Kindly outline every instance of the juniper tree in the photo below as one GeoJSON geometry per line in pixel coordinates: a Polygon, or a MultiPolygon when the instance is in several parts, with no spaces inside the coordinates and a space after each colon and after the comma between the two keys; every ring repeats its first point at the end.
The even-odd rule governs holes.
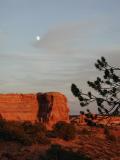
{"type": "MultiPolygon", "coordinates": [[[[83,93],[81,89],[80,89],[74,84],[71,85],[71,90],[74,96],[78,98],[81,107],[87,106],[91,103],[95,102],[96,104],[96,106],[100,115],[111,116],[111,115],[113,116],[120,115],[120,75],[119,77],[120,68],[111,66],[106,60],[104,57],[99,58],[95,64],[96,69],[103,73],[102,78],[98,77],[97,77],[95,81],[92,82],[90,81],[87,82],[89,86],[90,87],[94,89],[97,93],[98,94],[93,94],[93,93],[89,91],[88,93],[83,93]],[[97,95],[99,96],[96,96],[97,95]]],[[[91,113],[90,110],[88,110],[86,111],[90,114],[91,113]]]]}

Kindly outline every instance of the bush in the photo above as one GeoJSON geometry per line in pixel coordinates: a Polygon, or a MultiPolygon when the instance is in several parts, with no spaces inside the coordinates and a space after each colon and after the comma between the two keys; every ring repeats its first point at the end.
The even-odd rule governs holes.
{"type": "Polygon", "coordinates": [[[116,137],[110,133],[110,131],[108,127],[105,127],[104,130],[104,134],[105,134],[107,139],[111,141],[117,141],[116,137]]]}
{"type": "Polygon", "coordinates": [[[105,127],[104,130],[104,134],[107,136],[111,135],[110,134],[109,128],[107,127],[105,127]]]}
{"type": "Polygon", "coordinates": [[[45,157],[42,158],[45,160],[90,160],[92,159],[78,152],[74,152],[71,150],[66,150],[59,145],[50,145],[52,146],[48,149],[45,157]]]}
{"type": "Polygon", "coordinates": [[[80,134],[86,135],[90,135],[91,133],[91,131],[86,128],[83,128],[80,132],[80,134]]]}
{"type": "Polygon", "coordinates": [[[76,130],[74,125],[72,124],[67,123],[62,121],[61,121],[57,123],[56,123],[54,127],[54,132],[56,136],[65,140],[70,140],[74,138],[76,134],[76,130]]]}
{"type": "Polygon", "coordinates": [[[46,135],[47,131],[46,127],[41,123],[37,123],[33,124],[30,122],[24,122],[23,125],[22,125],[25,131],[28,135],[31,135],[29,136],[33,139],[34,143],[46,144],[50,143],[50,142],[47,137],[46,135]]]}
{"type": "Polygon", "coordinates": [[[4,119],[0,119],[0,128],[1,128],[6,124],[6,120],[4,119]]]}
{"type": "Polygon", "coordinates": [[[33,124],[30,122],[26,122],[22,123],[20,122],[10,121],[0,120],[0,138],[1,140],[10,141],[15,141],[24,145],[31,145],[33,143],[37,143],[46,144],[50,143],[47,137],[46,136],[46,131],[47,131],[45,127],[45,126],[40,123],[37,123],[33,124]]]}
{"type": "Polygon", "coordinates": [[[117,139],[114,135],[110,134],[107,138],[111,141],[115,141],[113,142],[117,141],[117,139]]]}
{"type": "Polygon", "coordinates": [[[0,139],[7,141],[15,141],[25,145],[31,145],[32,143],[32,139],[29,137],[30,136],[25,133],[23,128],[19,127],[17,127],[11,124],[10,126],[10,124],[6,122],[2,128],[0,128],[0,139]]]}
{"type": "Polygon", "coordinates": [[[35,139],[36,143],[43,144],[50,144],[50,140],[49,139],[45,134],[44,132],[39,132],[41,133],[37,133],[35,137],[35,139]]]}
{"type": "Polygon", "coordinates": [[[42,132],[46,133],[46,131],[47,131],[45,126],[41,123],[37,123],[33,124],[32,123],[28,121],[29,122],[24,122],[22,125],[26,133],[31,135],[35,135],[40,132],[42,132]]]}

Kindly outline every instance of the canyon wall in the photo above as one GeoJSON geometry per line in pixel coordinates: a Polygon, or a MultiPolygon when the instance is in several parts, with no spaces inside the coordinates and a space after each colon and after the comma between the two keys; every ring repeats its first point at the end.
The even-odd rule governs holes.
{"type": "Polygon", "coordinates": [[[46,93],[28,94],[0,94],[0,116],[5,119],[8,120],[26,121],[30,121],[34,123],[36,120],[37,122],[39,121],[44,123],[49,127],[53,126],[56,122],[61,121],[69,121],[69,109],[66,97],[62,94],[57,92],[50,92],[46,93]]]}

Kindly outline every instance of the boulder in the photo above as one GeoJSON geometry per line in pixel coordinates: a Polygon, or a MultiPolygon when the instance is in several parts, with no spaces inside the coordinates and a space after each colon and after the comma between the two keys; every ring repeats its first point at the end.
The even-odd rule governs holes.
{"type": "Polygon", "coordinates": [[[39,121],[43,123],[49,128],[50,128],[56,123],[59,121],[64,121],[68,122],[69,120],[69,109],[67,101],[67,98],[62,94],[58,92],[50,92],[46,93],[28,94],[0,94],[0,116],[5,119],[11,121],[29,121],[33,123],[39,121]]]}

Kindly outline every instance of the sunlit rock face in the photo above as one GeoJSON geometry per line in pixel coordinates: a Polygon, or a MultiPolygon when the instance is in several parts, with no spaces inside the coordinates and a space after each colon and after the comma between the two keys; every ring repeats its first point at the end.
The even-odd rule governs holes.
{"type": "Polygon", "coordinates": [[[0,116],[5,119],[8,120],[26,121],[30,121],[34,123],[36,121],[40,121],[44,123],[45,123],[48,128],[53,126],[56,122],[61,121],[69,121],[69,109],[66,97],[62,94],[57,92],[51,92],[47,93],[29,94],[0,94],[0,116]]]}
{"type": "Polygon", "coordinates": [[[52,93],[54,92],[48,92],[50,93],[41,94],[37,94],[37,96],[39,104],[39,108],[38,115],[39,121],[46,122],[47,122],[47,126],[50,127],[48,126],[53,126],[56,122],[61,121],[67,121],[68,123],[69,119],[69,108],[68,106],[66,97],[62,94],[56,92],[52,93]]]}
{"type": "Polygon", "coordinates": [[[38,107],[37,99],[36,95],[32,94],[0,94],[0,113],[3,118],[7,120],[18,120],[22,121],[27,120],[33,122],[36,120],[37,120],[37,116],[35,115],[37,115],[38,107]]]}

